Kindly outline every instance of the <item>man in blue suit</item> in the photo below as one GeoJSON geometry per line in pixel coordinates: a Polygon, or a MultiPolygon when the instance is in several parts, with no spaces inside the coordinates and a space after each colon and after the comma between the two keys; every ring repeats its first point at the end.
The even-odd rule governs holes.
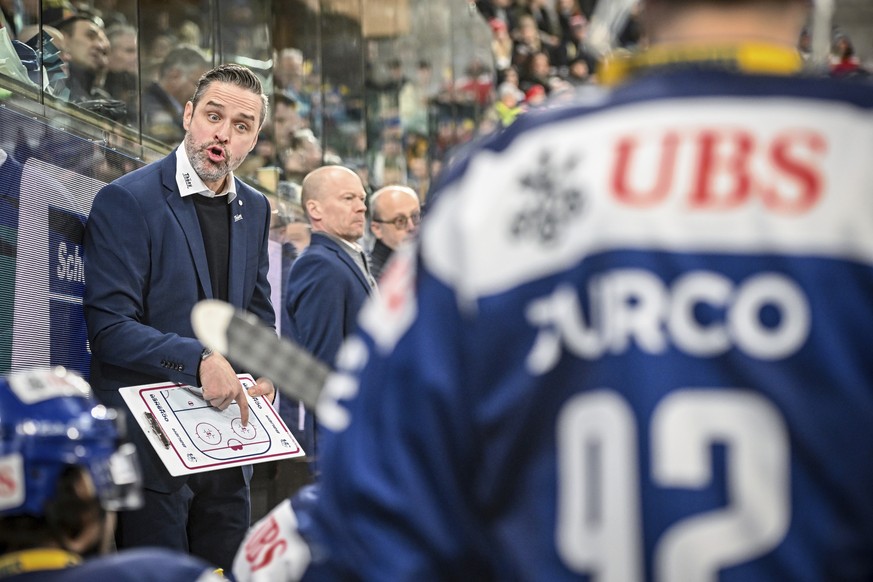
{"type": "MultiPolygon", "coordinates": [[[[289,323],[288,335],[325,363],[332,366],[344,338],[354,330],[358,313],[368,296],[377,286],[370,273],[364,253],[357,241],[363,236],[365,224],[366,194],[359,176],[349,169],[339,166],[325,166],[311,172],[302,180],[301,203],[311,225],[311,243],[291,267],[285,306],[289,323]]],[[[302,426],[293,427],[310,459],[315,459],[316,447],[313,418],[309,415],[302,426]]]]}
{"type": "MultiPolygon", "coordinates": [[[[219,354],[210,352],[194,337],[189,312],[199,300],[216,297],[253,313],[270,325],[275,324],[267,277],[270,207],[266,197],[234,178],[233,172],[253,149],[268,106],[258,78],[245,67],[224,64],[204,74],[184,111],[185,142],[167,157],[123,177],[102,188],[95,199],[84,236],[86,286],[84,308],[92,357],[90,381],[98,398],[105,404],[126,410],[118,388],[167,381],[202,386],[204,399],[222,411],[234,400],[239,403],[242,423],[248,422],[248,407],[234,368],[219,354]]],[[[226,569],[250,522],[249,481],[252,467],[234,468],[182,477],[171,477],[140,430],[131,430],[143,467],[145,506],[120,516],[116,539],[117,547],[163,546],[188,552],[226,569]]],[[[260,380],[248,393],[274,398],[273,386],[268,380],[260,380]]],[[[137,426],[129,416],[128,425],[137,426]]]]}

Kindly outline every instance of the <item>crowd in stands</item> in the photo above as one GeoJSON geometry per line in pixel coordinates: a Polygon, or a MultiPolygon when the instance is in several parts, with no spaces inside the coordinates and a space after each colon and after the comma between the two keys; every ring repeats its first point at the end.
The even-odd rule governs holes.
{"type": "MultiPolygon", "coordinates": [[[[494,100],[479,131],[489,131],[513,122],[526,109],[537,107],[549,96],[587,84],[597,84],[598,57],[589,45],[589,24],[598,0],[478,0],[474,3],[492,31],[491,44],[496,81],[494,100]]],[[[869,76],[868,71],[856,54],[850,37],[843,31],[834,30],[829,72],[835,76],[869,76]]],[[[619,50],[636,50],[643,41],[638,11],[634,10],[616,41],[619,50]]],[[[805,56],[809,56],[810,34],[806,30],[798,45],[805,56]]]]}
{"type": "MultiPolygon", "coordinates": [[[[519,115],[558,93],[597,83],[598,57],[588,44],[589,25],[597,0],[478,0],[474,3],[490,30],[491,63],[473,55],[462,72],[435,70],[428,58],[395,54],[383,61],[367,59],[361,87],[352,87],[340,80],[323,77],[316,57],[295,46],[273,49],[273,67],[262,72],[272,95],[270,120],[264,127],[256,149],[238,173],[281,196],[296,192],[303,175],[324,164],[342,164],[358,172],[370,193],[387,184],[406,184],[426,199],[430,183],[452,150],[475,137],[512,123],[519,115]]],[[[45,89],[47,93],[142,131],[145,136],[174,147],[182,138],[182,111],[200,75],[214,60],[193,3],[174,3],[175,7],[136,11],[136,3],[94,0],[78,5],[67,0],[44,0],[38,9],[18,0],[0,0],[0,50],[16,52],[19,62],[0,68],[0,73],[45,89]]],[[[866,76],[867,72],[847,34],[834,33],[832,72],[836,75],[866,76]]],[[[635,12],[617,40],[621,48],[632,50],[642,42],[635,12]]]]}

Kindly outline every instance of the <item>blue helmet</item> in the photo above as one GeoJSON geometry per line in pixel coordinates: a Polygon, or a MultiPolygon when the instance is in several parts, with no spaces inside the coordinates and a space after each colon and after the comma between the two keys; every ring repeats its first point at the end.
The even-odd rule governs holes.
{"type": "Polygon", "coordinates": [[[142,503],[140,473],[133,444],[121,444],[122,431],[118,427],[119,416],[116,410],[103,407],[92,396],[89,384],[80,376],[63,368],[31,370],[0,378],[0,517],[23,515],[43,516],[46,502],[54,498],[57,481],[68,466],[79,466],[91,477],[102,506],[109,511],[138,508],[142,503]]]}

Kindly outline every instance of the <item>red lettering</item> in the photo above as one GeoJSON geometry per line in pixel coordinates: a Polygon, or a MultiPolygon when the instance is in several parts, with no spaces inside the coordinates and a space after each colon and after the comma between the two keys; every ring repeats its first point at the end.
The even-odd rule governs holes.
{"type": "Polygon", "coordinates": [[[751,135],[738,131],[733,133],[710,131],[704,131],[698,137],[699,156],[696,178],[690,197],[690,205],[694,208],[713,210],[732,208],[746,202],[754,184],[749,172],[749,163],[754,147],[754,141],[751,135]]]}
{"type": "Polygon", "coordinates": [[[254,572],[270,564],[274,558],[274,554],[281,554],[286,549],[287,545],[286,540],[280,540],[268,547],[261,554],[261,559],[258,563],[251,562],[251,571],[254,572]]]}
{"type": "Polygon", "coordinates": [[[246,560],[252,562],[263,547],[276,540],[279,534],[279,527],[278,523],[274,517],[270,516],[266,523],[255,532],[249,541],[245,544],[246,560]]]}
{"type": "Polygon", "coordinates": [[[808,160],[798,159],[795,155],[797,149],[804,148],[811,154],[819,156],[827,150],[826,140],[818,133],[793,133],[776,137],[771,147],[770,155],[773,166],[785,177],[796,183],[798,191],[793,197],[779,191],[778,184],[764,190],[763,197],[765,204],[773,210],[789,213],[799,213],[808,210],[818,202],[822,194],[822,173],[808,160]]]}
{"type": "Polygon", "coordinates": [[[245,545],[245,556],[246,560],[251,566],[252,572],[264,567],[272,561],[274,554],[281,553],[287,546],[285,540],[279,538],[280,531],[278,522],[275,518],[271,516],[264,525],[257,530],[249,541],[245,545]]]}
{"type": "Polygon", "coordinates": [[[621,203],[639,207],[653,206],[664,202],[672,196],[680,195],[679,188],[688,181],[687,206],[693,210],[722,211],[736,209],[757,199],[768,210],[781,213],[802,213],[816,205],[824,194],[825,177],[821,162],[828,145],[823,135],[801,130],[784,132],[767,141],[758,140],[752,132],[734,128],[718,128],[684,132],[666,131],[659,137],[645,139],[632,136],[624,136],[617,141],[611,177],[614,196],[621,203]],[[681,147],[683,161],[687,152],[694,165],[687,176],[678,174],[677,163],[681,147]]]}
{"type": "Polygon", "coordinates": [[[647,166],[642,172],[633,163],[635,151],[640,149],[639,141],[632,137],[626,137],[619,140],[616,153],[616,161],[612,179],[613,183],[613,189],[618,199],[626,203],[640,206],[653,205],[662,201],[668,195],[673,179],[676,157],[680,139],[676,133],[668,132],[663,138],[660,150],[660,160],[657,164],[657,178],[647,191],[638,190],[634,191],[630,182],[631,175],[637,180],[641,177],[645,177],[655,174],[649,171],[647,166]]]}

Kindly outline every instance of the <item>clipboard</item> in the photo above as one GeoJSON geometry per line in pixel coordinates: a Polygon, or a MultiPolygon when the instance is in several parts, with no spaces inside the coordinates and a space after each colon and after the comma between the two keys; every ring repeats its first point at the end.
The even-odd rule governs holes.
{"type": "MultiPolygon", "coordinates": [[[[249,422],[246,427],[241,424],[239,407],[235,402],[223,411],[213,408],[198,395],[200,388],[169,382],[121,388],[119,392],[171,476],[179,476],[250,464],[306,456],[304,451],[270,403],[265,398],[247,396],[249,407],[249,422]]],[[[250,374],[238,374],[243,387],[247,389],[256,384],[250,374]]]]}

